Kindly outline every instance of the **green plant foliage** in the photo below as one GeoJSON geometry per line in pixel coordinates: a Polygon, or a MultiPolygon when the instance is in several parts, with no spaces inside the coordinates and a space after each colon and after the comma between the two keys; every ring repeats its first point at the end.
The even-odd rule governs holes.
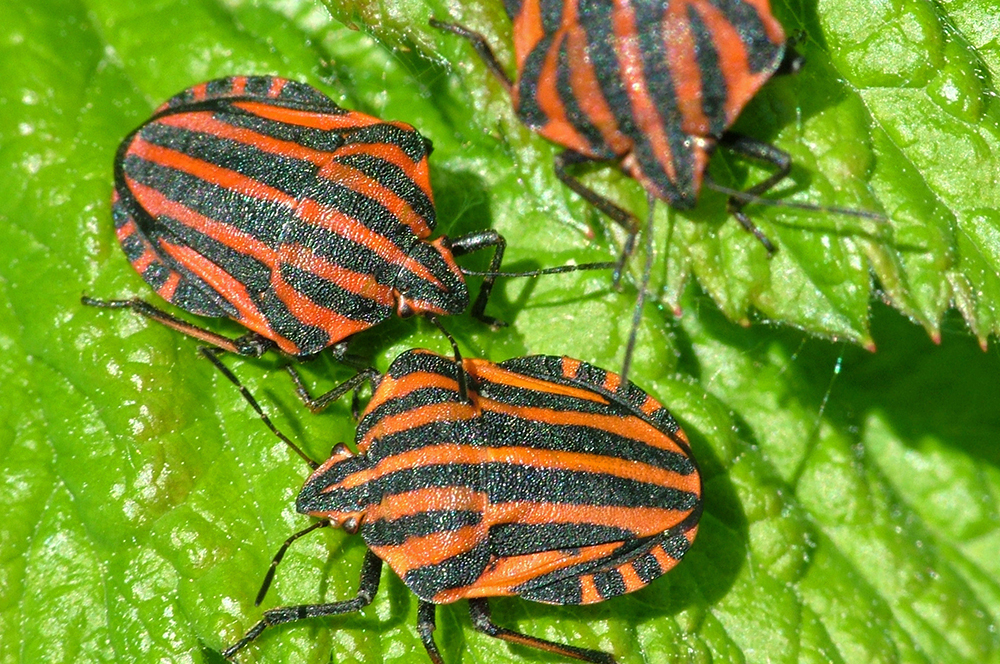
{"type": "MultiPolygon", "coordinates": [[[[706,514],[695,546],[679,568],[637,593],[588,607],[551,607],[510,598],[493,602],[496,621],[531,634],[612,652],[622,664],[674,662],[1000,662],[1000,414],[1000,357],[988,339],[1000,330],[1000,220],[997,187],[998,106],[992,80],[1000,69],[993,1],[775,0],[775,11],[790,32],[802,29],[803,73],[771,82],[742,116],[737,129],[776,142],[796,159],[792,181],[776,198],[881,212],[888,222],[754,205],[750,214],[780,248],[773,258],[725,214],[725,200],[709,191],[691,215],[656,208],[655,302],[646,307],[632,376],[683,422],[705,475],[706,514]]],[[[339,600],[354,595],[364,547],[360,539],[322,530],[291,549],[262,608],[252,604],[271,555],[288,535],[310,523],[292,505],[308,469],[257,421],[233,388],[196,354],[196,342],[132,315],[82,307],[79,296],[155,298],[119,250],[110,223],[111,163],[119,140],[165,98],[196,82],[232,74],[277,74],[310,82],[346,107],[412,123],[434,142],[432,176],[442,233],[497,228],[509,238],[512,268],[610,259],[617,252],[615,231],[554,179],[550,162],[557,149],[519,125],[504,94],[461,40],[428,28],[429,17],[457,20],[485,33],[504,62],[511,62],[510,25],[500,2],[241,0],[39,0],[0,4],[0,484],[0,662],[212,662],[272,605],[339,600]]],[[[504,281],[491,312],[512,324],[495,333],[465,316],[447,322],[467,355],[501,359],[533,353],[566,354],[613,369],[619,366],[636,292],[614,292],[605,273],[504,281]]],[[[361,613],[268,630],[241,661],[423,662],[413,595],[387,571],[376,603],[361,613]]],[[[226,359],[284,430],[318,459],[354,433],[347,403],[312,416],[299,405],[277,359],[226,359]]],[[[559,659],[478,635],[461,604],[439,608],[437,638],[447,662],[555,662],[559,659]]],[[[439,333],[422,321],[394,321],[359,338],[351,349],[384,369],[401,350],[420,345],[447,352],[439,333]]],[[[607,169],[586,174],[586,181],[634,210],[644,210],[644,195],[634,183],[607,169]]],[[[720,152],[710,166],[717,181],[744,187],[765,173],[720,152]]],[[[350,373],[325,357],[303,367],[308,381],[326,389],[350,373]]],[[[198,321],[234,337],[242,330],[226,322],[198,321]]]]}

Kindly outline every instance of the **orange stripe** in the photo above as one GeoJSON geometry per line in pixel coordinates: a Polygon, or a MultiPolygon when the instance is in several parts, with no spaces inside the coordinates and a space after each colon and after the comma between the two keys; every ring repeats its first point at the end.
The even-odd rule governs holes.
{"type": "Polygon", "coordinates": [[[692,31],[688,13],[693,6],[697,11],[704,8],[705,2],[689,0],[685,2],[674,2],[669,5],[663,16],[663,33],[670,36],[664,40],[664,60],[669,70],[675,90],[675,98],[682,120],[682,131],[692,136],[710,136],[710,120],[704,113],[702,105],[702,72],[697,61],[695,38],[692,31]]]}
{"type": "Polygon", "coordinates": [[[579,578],[581,586],[581,599],[580,604],[589,604],[599,602],[604,599],[600,594],[597,589],[592,575],[586,575],[579,578]]]}
{"type": "Polygon", "coordinates": [[[644,420],[633,416],[606,415],[593,413],[583,413],[576,411],[558,411],[538,407],[516,406],[480,397],[477,405],[482,409],[532,421],[563,426],[585,426],[640,441],[651,446],[688,456],[686,451],[679,446],[666,434],[644,420]]]}
{"type": "Polygon", "coordinates": [[[324,130],[354,129],[383,123],[380,119],[355,111],[348,111],[342,114],[308,111],[286,108],[270,102],[240,101],[232,105],[260,117],[287,124],[324,130]]]}
{"type": "Polygon", "coordinates": [[[562,372],[565,378],[576,379],[582,363],[580,361],[564,356],[562,359],[562,372]]]}
{"type": "MultiPolygon", "coordinates": [[[[472,359],[465,362],[468,372],[490,382],[546,394],[560,395],[603,404],[608,404],[608,400],[592,390],[559,384],[545,379],[528,376],[504,369],[494,363],[480,359],[472,359]]],[[[568,378],[575,379],[580,362],[569,358],[563,358],[563,373],[568,378]],[[573,375],[566,375],[567,366],[571,367],[573,375]]]]}
{"type": "Polygon", "coordinates": [[[559,51],[564,37],[563,33],[557,33],[551,44],[540,69],[534,92],[535,99],[546,120],[544,126],[534,127],[541,135],[558,144],[586,155],[593,154],[593,148],[583,135],[579,133],[567,118],[565,108],[558,92],[559,51]]]}
{"type": "Polygon", "coordinates": [[[656,412],[662,408],[661,404],[649,395],[647,394],[644,402],[640,408],[641,411],[648,416],[652,416],[656,412]]]}
{"type": "Polygon", "coordinates": [[[157,262],[157,255],[147,246],[144,252],[131,263],[134,268],[139,274],[143,274],[149,266],[157,262]]]}
{"type": "Polygon", "coordinates": [[[402,578],[410,570],[429,565],[435,565],[471,549],[488,537],[488,529],[482,526],[468,526],[452,531],[443,531],[420,537],[411,537],[399,546],[374,546],[370,547],[373,552],[388,563],[393,570],[402,578]]]}
{"type": "Polygon", "coordinates": [[[616,569],[621,574],[625,589],[625,593],[633,592],[647,585],[638,575],[631,563],[625,563],[616,569]]]}
{"type": "Polygon", "coordinates": [[[287,83],[286,79],[276,77],[272,79],[271,84],[267,94],[271,97],[275,98],[279,97],[282,91],[287,83]]]}
{"type": "Polygon", "coordinates": [[[567,567],[605,558],[620,546],[619,542],[610,543],[580,548],[570,552],[560,550],[497,558],[490,565],[474,583],[466,587],[443,591],[434,597],[435,603],[449,603],[465,598],[501,596],[514,594],[513,588],[524,582],[567,567]]]}
{"type": "Polygon", "coordinates": [[[491,505],[484,511],[484,521],[491,526],[511,523],[537,525],[561,523],[574,524],[584,524],[622,528],[628,530],[636,537],[646,537],[658,534],[680,523],[690,514],[691,510],[683,511],[652,507],[634,507],[579,505],[564,503],[530,502],[512,502],[491,505]]]}
{"type": "MultiPolygon", "coordinates": [[[[662,125],[662,119],[649,94],[644,74],[639,42],[634,36],[638,31],[631,5],[631,0],[613,0],[612,28],[616,38],[615,42],[622,79],[627,83],[625,87],[632,105],[632,115],[638,129],[647,139],[663,171],[671,181],[676,181],[676,173],[674,169],[672,153],[662,125]]],[[[650,183],[646,188],[655,191],[659,189],[650,183]]]]}
{"type": "Polygon", "coordinates": [[[161,287],[157,291],[159,295],[168,301],[172,301],[182,276],[176,271],[171,271],[169,277],[161,287]]]}
{"type": "Polygon", "coordinates": [[[231,80],[231,94],[235,96],[242,95],[244,94],[247,81],[246,76],[234,76],[231,80]]]}
{"type": "Polygon", "coordinates": [[[276,342],[282,350],[291,354],[297,354],[297,347],[286,339],[272,330],[266,319],[256,307],[243,284],[224,271],[217,265],[187,246],[171,244],[161,239],[160,246],[163,251],[196,274],[237,308],[239,315],[238,319],[241,324],[276,342]]]}
{"type": "Polygon", "coordinates": [[[186,173],[210,183],[233,190],[245,196],[278,204],[293,210],[297,202],[295,198],[263,183],[240,173],[190,156],[181,152],[147,142],[138,135],[131,145],[128,152],[148,161],[186,173]]]}
{"type": "Polygon", "coordinates": [[[366,513],[366,519],[370,521],[381,519],[391,521],[429,511],[437,511],[456,510],[485,512],[489,503],[488,494],[466,487],[454,486],[450,487],[421,489],[392,495],[391,500],[385,500],[369,507],[366,513]]]}
{"type": "MultiPolygon", "coordinates": [[[[120,243],[138,231],[138,230],[133,218],[130,215],[125,224],[118,228],[116,228],[116,236],[120,243]]],[[[139,235],[144,244],[148,244],[143,236],[139,235]]]]}
{"type": "MultiPolygon", "coordinates": [[[[539,0],[524,0],[521,5],[519,14],[513,20],[513,32],[516,67],[518,74],[522,71],[525,61],[530,53],[545,36],[542,20],[539,0]]],[[[516,97],[516,91],[519,86],[515,86],[514,91],[515,96],[514,105],[517,106],[516,97]]]]}
{"type": "Polygon", "coordinates": [[[188,112],[157,118],[156,123],[205,134],[238,142],[272,154],[287,158],[307,161],[321,167],[329,162],[333,153],[309,148],[298,143],[277,139],[246,128],[237,127],[218,120],[209,112],[188,112]]]}

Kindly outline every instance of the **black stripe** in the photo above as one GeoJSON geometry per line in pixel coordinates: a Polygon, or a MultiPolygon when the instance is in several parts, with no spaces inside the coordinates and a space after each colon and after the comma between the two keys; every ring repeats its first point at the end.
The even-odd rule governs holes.
{"type": "Polygon", "coordinates": [[[614,116],[619,129],[622,133],[633,137],[640,134],[634,124],[634,112],[619,65],[617,53],[615,47],[618,41],[612,29],[612,4],[606,0],[580,0],[578,11],[581,25],[587,34],[588,50],[591,62],[597,74],[597,79],[607,104],[614,116]]]}
{"type": "Polygon", "coordinates": [[[576,549],[588,546],[624,541],[636,537],[629,529],[582,523],[551,523],[541,524],[509,523],[491,527],[489,536],[492,549],[496,556],[514,556],[547,551],[576,549]]]}
{"type": "Polygon", "coordinates": [[[414,129],[404,129],[396,125],[385,123],[379,123],[371,125],[355,128],[339,130],[349,144],[389,144],[394,145],[401,149],[414,164],[419,162],[429,154],[429,143],[414,129]]]}
{"type": "Polygon", "coordinates": [[[768,37],[764,24],[756,8],[743,0],[711,0],[712,4],[720,9],[725,15],[729,23],[736,28],[745,47],[748,55],[748,67],[753,74],[767,71],[773,72],[781,61],[785,48],[785,44],[774,44],[768,37]]]}
{"type": "Polygon", "coordinates": [[[364,522],[362,529],[363,538],[369,546],[402,546],[408,539],[444,532],[450,532],[481,523],[483,516],[481,512],[470,510],[433,510],[411,515],[388,521],[382,519],[364,522]]]}
{"type": "Polygon", "coordinates": [[[725,129],[727,121],[725,110],[728,94],[726,83],[719,61],[720,56],[713,41],[711,33],[701,17],[693,7],[689,7],[688,16],[695,42],[695,53],[701,81],[701,101],[702,111],[709,121],[711,136],[719,137],[725,129]]]}
{"type": "Polygon", "coordinates": [[[638,34],[644,79],[649,97],[660,115],[661,125],[670,150],[670,159],[675,175],[670,177],[665,167],[657,157],[647,135],[640,130],[636,130],[630,134],[635,142],[634,155],[643,174],[652,181],[661,194],[672,206],[684,208],[693,207],[696,202],[697,193],[694,185],[694,170],[693,147],[688,136],[682,132],[682,118],[679,110],[674,82],[666,61],[667,54],[664,47],[663,18],[662,8],[635,2],[636,24],[643,27],[638,34]]]}
{"type": "MultiPolygon", "coordinates": [[[[184,155],[240,174],[248,178],[262,183],[291,197],[300,198],[313,186],[318,168],[310,162],[291,158],[264,151],[251,145],[181,128],[154,123],[142,128],[141,137],[149,143],[176,151],[184,155]]],[[[188,179],[173,185],[174,189],[181,189],[179,193],[172,196],[173,200],[185,200],[174,196],[184,195],[214,202],[217,195],[207,196],[201,193],[202,183],[217,187],[222,193],[228,190],[186,174],[188,179]],[[183,186],[193,190],[183,192],[183,186]]],[[[255,235],[276,234],[275,224],[266,218],[258,222],[255,235]]],[[[125,173],[131,176],[138,156],[130,154],[125,162],[125,173]]],[[[169,177],[183,177],[179,172],[171,170],[162,176],[164,180],[164,188],[169,177]]],[[[229,216],[251,217],[244,213],[229,216]]],[[[213,213],[209,217],[218,218],[213,213]]]]}
{"type": "Polygon", "coordinates": [[[293,265],[281,262],[279,271],[282,278],[298,292],[319,306],[337,313],[349,319],[375,325],[386,320],[392,316],[394,309],[381,303],[374,299],[347,290],[336,283],[293,265]]]}
{"type": "Polygon", "coordinates": [[[550,33],[544,36],[526,58],[519,72],[518,83],[519,88],[517,114],[520,120],[528,127],[536,130],[545,126],[549,120],[548,116],[541,108],[536,97],[540,75],[548,51],[552,46],[554,35],[550,33]]]}
{"type": "Polygon", "coordinates": [[[461,487],[488,494],[491,503],[528,502],[617,507],[654,507],[684,511],[694,509],[699,503],[698,496],[671,487],[625,479],[605,474],[529,467],[503,463],[430,463],[381,475],[361,486],[342,491],[349,498],[354,495],[366,495],[371,502],[390,499],[394,495],[428,488],[461,487]]]}
{"type": "Polygon", "coordinates": [[[590,118],[581,110],[574,93],[570,78],[571,69],[576,65],[571,61],[567,52],[567,40],[563,39],[559,46],[558,61],[556,73],[556,90],[563,105],[567,120],[574,128],[579,133],[585,138],[589,145],[589,151],[594,159],[612,159],[617,156],[606,143],[599,129],[591,123],[590,118]]]}
{"type": "Polygon", "coordinates": [[[650,552],[637,557],[636,559],[632,561],[632,566],[637,575],[643,583],[648,583],[660,576],[664,573],[662,568],[656,558],[650,552]]]}
{"type": "Polygon", "coordinates": [[[474,584],[479,578],[490,562],[491,554],[488,540],[478,544],[469,550],[433,565],[429,565],[409,571],[403,578],[404,583],[421,599],[429,601],[438,593],[445,590],[464,587],[474,584]]]}
{"type": "Polygon", "coordinates": [[[404,201],[422,218],[429,228],[434,229],[436,222],[436,213],[432,202],[423,190],[397,165],[371,154],[356,154],[336,157],[335,161],[355,169],[367,175],[392,192],[404,201]]]}
{"type": "Polygon", "coordinates": [[[592,576],[597,592],[602,598],[606,599],[626,593],[626,587],[621,573],[616,569],[612,569],[596,573],[592,576]]]}
{"type": "Polygon", "coordinates": [[[265,118],[233,106],[224,106],[214,113],[214,118],[232,126],[247,129],[279,140],[291,142],[318,151],[332,153],[344,145],[345,141],[340,131],[324,130],[265,118]]]}

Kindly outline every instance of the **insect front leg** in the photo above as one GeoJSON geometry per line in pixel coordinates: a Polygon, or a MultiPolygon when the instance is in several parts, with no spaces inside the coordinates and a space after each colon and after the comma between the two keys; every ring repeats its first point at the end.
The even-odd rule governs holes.
{"type": "Polygon", "coordinates": [[[496,279],[496,274],[491,274],[499,271],[506,246],[506,239],[496,231],[488,230],[469,234],[451,239],[450,246],[453,255],[460,256],[491,247],[495,247],[495,251],[477,297],[471,309],[471,315],[475,318],[482,321],[495,328],[504,327],[506,323],[485,314],[484,311],[496,279]]]}
{"type": "Polygon", "coordinates": [[[382,376],[376,369],[369,367],[362,369],[352,377],[318,397],[313,397],[308,390],[297,370],[289,364],[286,368],[295,385],[296,393],[305,406],[311,411],[315,413],[322,411],[331,403],[338,400],[344,395],[352,390],[356,392],[365,382],[370,383],[373,392],[382,376]]]}
{"type": "Polygon", "coordinates": [[[436,628],[436,605],[432,603],[421,601],[418,606],[418,621],[417,626],[418,632],[430,658],[434,664],[443,664],[443,660],[433,638],[433,633],[436,628]]]}
{"type": "Polygon", "coordinates": [[[223,657],[230,659],[257,638],[268,627],[315,617],[335,615],[357,612],[372,602],[380,583],[382,560],[369,550],[363,561],[358,594],[352,599],[334,603],[283,607],[265,611],[262,620],[255,625],[239,641],[222,652],[223,657]]]}

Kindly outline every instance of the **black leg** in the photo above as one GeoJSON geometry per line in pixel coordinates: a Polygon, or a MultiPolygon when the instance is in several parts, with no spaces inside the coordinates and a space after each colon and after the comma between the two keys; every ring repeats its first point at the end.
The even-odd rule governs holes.
{"type": "Polygon", "coordinates": [[[286,539],[274,557],[265,576],[261,587],[255,600],[255,606],[259,606],[262,602],[274,578],[277,566],[282,560],[285,554],[292,543],[303,536],[317,529],[331,526],[330,520],[326,519],[322,519],[286,539]]]}
{"type": "Polygon", "coordinates": [[[356,399],[356,391],[363,383],[368,382],[374,391],[381,376],[378,371],[370,367],[362,369],[354,376],[323,394],[317,397],[312,397],[296,369],[290,365],[285,367],[295,385],[296,393],[306,407],[314,413],[322,411],[331,403],[337,400],[350,391],[354,390],[356,399]]]}
{"type": "Polygon", "coordinates": [[[632,319],[632,324],[627,342],[620,376],[622,384],[627,382],[637,338],[638,331],[650,281],[654,257],[654,215],[656,198],[651,192],[647,192],[648,218],[644,232],[646,237],[646,254],[644,267],[638,288],[638,293],[632,319]]]}
{"type": "Polygon", "coordinates": [[[436,627],[435,615],[436,609],[436,605],[430,602],[420,601],[418,605],[418,622],[417,626],[418,632],[423,643],[433,664],[443,664],[443,660],[433,638],[433,633],[436,627]]]}
{"type": "Polygon", "coordinates": [[[597,664],[616,664],[614,657],[607,653],[560,644],[529,636],[500,627],[493,623],[491,617],[487,599],[469,599],[470,613],[473,625],[477,630],[490,636],[521,645],[538,649],[574,659],[597,664]]]}
{"type": "Polygon", "coordinates": [[[313,469],[317,468],[319,464],[306,455],[304,451],[277,428],[263,411],[256,400],[230,369],[224,365],[217,356],[220,350],[216,348],[201,347],[200,352],[231,382],[237,387],[243,397],[257,413],[266,426],[293,451],[297,454],[313,469]]]}
{"type": "Polygon", "coordinates": [[[453,33],[468,40],[484,63],[488,70],[496,77],[509,93],[512,91],[513,85],[509,77],[495,56],[491,48],[482,35],[457,24],[445,23],[433,18],[429,22],[432,27],[453,33]]]}
{"type": "Polygon", "coordinates": [[[224,351],[250,357],[259,357],[268,350],[275,347],[274,342],[252,332],[234,339],[220,335],[177,318],[157,308],[138,298],[123,300],[101,300],[83,296],[80,303],[89,306],[110,309],[129,309],[152,320],[224,351]]]}
{"type": "Polygon", "coordinates": [[[567,171],[567,168],[591,162],[603,163],[571,150],[566,150],[556,156],[554,164],[555,173],[558,179],[596,208],[626,230],[627,235],[618,264],[613,274],[613,284],[617,289],[624,266],[634,250],[635,242],[640,226],[639,220],[634,215],[587,187],[567,171]]]}
{"type": "Polygon", "coordinates": [[[506,323],[486,315],[484,311],[496,279],[495,273],[499,271],[506,245],[505,238],[495,231],[487,230],[461,236],[450,240],[450,248],[454,256],[460,256],[491,247],[496,248],[488,270],[489,274],[485,276],[477,297],[471,309],[471,315],[495,328],[504,327],[506,323]]]}
{"type": "Polygon", "coordinates": [[[356,612],[371,603],[379,587],[382,562],[374,553],[368,551],[363,562],[358,593],[353,599],[328,604],[304,605],[276,608],[265,612],[262,620],[253,627],[236,643],[223,651],[222,656],[230,660],[241,650],[257,638],[268,627],[315,617],[335,615],[356,612]]]}
{"type": "Polygon", "coordinates": [[[764,245],[770,255],[777,251],[773,244],[743,211],[743,207],[771,189],[787,177],[791,170],[792,164],[790,156],[785,152],[766,142],[737,134],[726,132],[719,143],[735,153],[748,158],[773,166],[776,170],[771,176],[741,192],[741,195],[729,197],[728,211],[751,233],[764,245]]]}

